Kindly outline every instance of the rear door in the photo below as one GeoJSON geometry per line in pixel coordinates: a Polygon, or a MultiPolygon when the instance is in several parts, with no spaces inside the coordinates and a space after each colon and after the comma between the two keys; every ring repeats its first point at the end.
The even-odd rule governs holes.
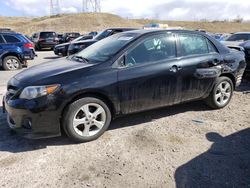
{"type": "Polygon", "coordinates": [[[179,59],[181,63],[182,67],[181,74],[182,76],[181,101],[186,101],[201,98],[205,96],[211,89],[217,76],[220,74],[220,68],[217,66],[224,60],[221,56],[217,51],[216,47],[207,38],[202,35],[196,34],[183,33],[178,35],[178,51],[179,59]]]}
{"type": "Polygon", "coordinates": [[[126,54],[125,59],[121,59],[121,61],[125,61],[124,65],[118,72],[118,82],[121,110],[123,114],[135,112],[159,107],[174,104],[180,102],[179,88],[181,88],[180,75],[177,71],[179,62],[176,57],[176,43],[175,36],[171,33],[167,33],[163,34],[156,34],[143,39],[126,54]]]}

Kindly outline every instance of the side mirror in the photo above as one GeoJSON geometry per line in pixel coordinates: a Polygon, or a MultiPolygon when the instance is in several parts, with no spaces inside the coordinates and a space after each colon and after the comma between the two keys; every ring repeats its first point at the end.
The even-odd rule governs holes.
{"type": "Polygon", "coordinates": [[[209,133],[208,134],[207,132],[206,137],[210,142],[216,142],[222,139],[223,139],[223,135],[222,137],[220,134],[213,132],[209,133]]]}

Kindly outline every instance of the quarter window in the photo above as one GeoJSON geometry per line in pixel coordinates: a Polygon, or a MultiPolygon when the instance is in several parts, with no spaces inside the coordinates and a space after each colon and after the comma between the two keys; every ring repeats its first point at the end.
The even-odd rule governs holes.
{"type": "Polygon", "coordinates": [[[208,48],[210,53],[217,52],[218,52],[214,45],[209,41],[207,39],[208,48]]]}
{"type": "Polygon", "coordinates": [[[9,35],[5,35],[3,36],[7,43],[15,43],[20,42],[20,40],[13,36],[9,35]]]}
{"type": "Polygon", "coordinates": [[[128,52],[126,60],[126,66],[131,66],[131,65],[147,63],[165,60],[176,57],[175,38],[172,34],[167,34],[169,35],[164,35],[152,36],[142,42],[129,52],[128,52]]]}
{"type": "Polygon", "coordinates": [[[204,37],[198,35],[180,34],[179,36],[181,51],[182,56],[194,55],[203,54],[209,53],[209,52],[206,40],[204,37]]]}

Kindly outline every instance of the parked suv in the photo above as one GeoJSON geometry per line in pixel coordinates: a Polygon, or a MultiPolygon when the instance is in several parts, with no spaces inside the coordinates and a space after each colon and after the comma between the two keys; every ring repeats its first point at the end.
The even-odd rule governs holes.
{"type": "Polygon", "coordinates": [[[224,42],[223,40],[222,43],[226,45],[227,47],[238,50],[243,51],[244,51],[247,64],[247,66],[245,72],[245,77],[246,75],[249,79],[250,77],[250,32],[239,32],[237,33],[236,33],[227,38],[224,42]]]}
{"type": "Polygon", "coordinates": [[[70,44],[68,48],[68,55],[71,55],[76,53],[80,51],[97,42],[105,38],[118,33],[127,31],[136,30],[138,29],[134,28],[110,28],[103,31],[98,34],[92,39],[91,40],[87,40],[75,41],[70,44]]]}
{"type": "Polygon", "coordinates": [[[15,70],[20,69],[24,66],[27,66],[27,60],[31,60],[35,58],[34,46],[32,42],[27,38],[23,35],[15,32],[9,31],[1,31],[0,29],[0,66],[5,70],[15,70]]]}
{"type": "Polygon", "coordinates": [[[54,32],[40,32],[33,34],[32,39],[32,41],[33,41],[35,45],[35,49],[37,50],[41,50],[45,48],[48,48],[53,49],[55,45],[59,44],[59,39],[56,33],[54,32]]]}
{"type": "Polygon", "coordinates": [[[72,32],[74,33],[64,33],[62,37],[62,43],[66,43],[71,41],[79,37],[80,35],[80,33],[76,33],[72,32]]]}
{"type": "Polygon", "coordinates": [[[16,75],[8,82],[7,93],[3,100],[4,106],[8,113],[8,120],[9,126],[29,138],[36,138],[56,136],[61,134],[63,128],[68,136],[76,141],[90,141],[101,136],[109,126],[112,119],[118,116],[196,100],[203,100],[213,109],[223,108],[229,104],[234,90],[240,83],[246,64],[243,52],[232,51],[212,37],[199,32],[180,30],[167,30],[149,31],[141,30],[120,33],[99,41],[75,55],[32,67],[16,75]]]}

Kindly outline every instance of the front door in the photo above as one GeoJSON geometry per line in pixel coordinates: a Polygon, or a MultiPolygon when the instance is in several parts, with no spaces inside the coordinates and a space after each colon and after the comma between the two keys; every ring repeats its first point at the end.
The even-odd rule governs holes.
{"type": "Polygon", "coordinates": [[[179,91],[181,87],[181,78],[179,73],[180,61],[177,61],[176,54],[176,43],[175,36],[170,33],[160,34],[147,37],[142,40],[125,55],[124,64],[124,68],[122,66],[118,72],[118,82],[121,110],[123,114],[146,110],[173,104],[180,102],[180,95],[179,91]]]}

